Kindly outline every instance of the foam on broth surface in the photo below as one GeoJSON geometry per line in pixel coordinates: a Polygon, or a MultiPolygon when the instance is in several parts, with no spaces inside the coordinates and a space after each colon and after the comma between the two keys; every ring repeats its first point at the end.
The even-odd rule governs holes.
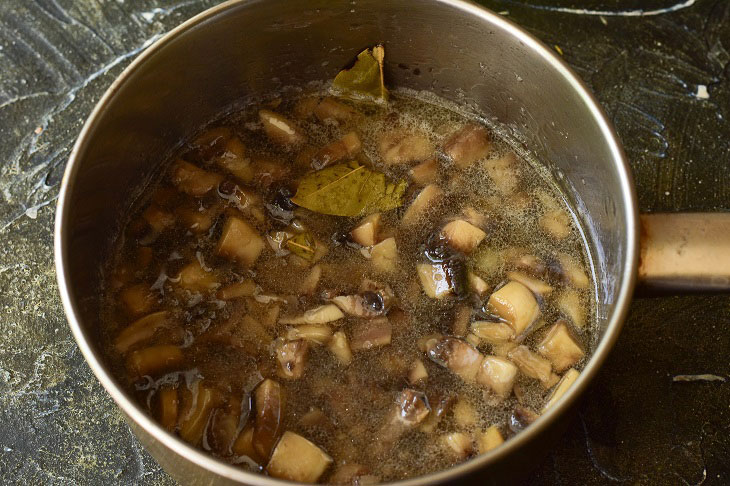
{"type": "MultiPolygon", "coordinates": [[[[581,369],[585,358],[563,343],[566,335],[588,356],[594,343],[592,289],[581,239],[563,199],[542,171],[518,155],[492,128],[489,153],[463,168],[456,167],[445,151],[465,126],[484,126],[484,122],[437,98],[399,90],[386,108],[334,100],[353,112],[348,120],[324,119],[316,114],[325,94],[281,100],[239,112],[215,124],[214,135],[190,141],[177,156],[203,171],[183,181],[173,159],[160,180],[150,186],[129,218],[105,274],[101,338],[116,374],[145,407],[174,433],[224,459],[252,470],[297,479],[268,464],[284,430],[303,436],[331,458],[318,481],[363,484],[407,478],[443,469],[488,450],[483,434],[493,425],[491,436],[507,439],[536,418],[563,377],[581,369]],[[385,271],[373,265],[372,247],[356,243],[350,233],[364,217],[343,217],[320,214],[294,205],[289,201],[302,177],[314,171],[311,156],[353,131],[362,147],[327,166],[354,160],[393,179],[409,181],[401,208],[382,212],[375,241],[395,238],[398,260],[385,271]],[[331,350],[332,338],[295,335],[300,325],[280,322],[331,302],[334,296],[366,296],[377,311],[376,320],[351,315],[315,325],[331,334],[341,330],[351,346],[359,328],[385,317],[390,328],[389,343],[354,351],[348,365],[331,350]],[[443,359],[444,340],[449,335],[484,357],[494,355],[520,368],[506,396],[500,396],[478,376],[474,382],[443,359]],[[524,331],[516,330],[508,342],[495,344],[474,334],[474,321],[515,327],[508,314],[491,304],[490,296],[522,278],[540,311],[524,331]],[[264,244],[250,265],[232,259],[218,248],[229,219],[241,219],[264,244]],[[430,157],[437,158],[432,182],[444,194],[408,227],[403,224],[404,215],[425,185],[413,183],[411,169],[430,157]],[[418,133],[434,150],[427,157],[389,165],[383,162],[382,139],[390,134],[397,138],[418,133]],[[290,144],[265,134],[257,109],[273,110],[295,126],[307,141],[290,144]],[[277,419],[259,419],[256,395],[264,379],[275,381],[284,397],[277,419]],[[425,264],[446,268],[450,295],[437,300],[428,296],[416,267],[425,264]],[[443,234],[443,227],[454,220],[465,221],[485,234],[474,249],[465,251],[443,234]],[[429,414],[391,434],[405,389],[429,414]],[[295,341],[307,348],[300,377],[292,378],[299,365],[281,361],[281,347],[295,341]],[[286,241],[304,233],[316,249],[311,262],[296,255],[286,241]],[[416,383],[409,382],[410,371],[420,360],[428,377],[416,383]],[[313,271],[315,265],[321,274],[312,288],[301,291],[313,271]],[[522,345],[538,371],[513,352],[522,345]],[[225,169],[221,157],[237,160],[239,171],[225,169]],[[443,416],[434,424],[439,403],[446,404],[443,416]],[[548,333],[564,340],[555,345],[548,333]],[[434,335],[429,345],[421,338],[434,335]]],[[[403,145],[406,153],[417,141],[403,145]]]]}

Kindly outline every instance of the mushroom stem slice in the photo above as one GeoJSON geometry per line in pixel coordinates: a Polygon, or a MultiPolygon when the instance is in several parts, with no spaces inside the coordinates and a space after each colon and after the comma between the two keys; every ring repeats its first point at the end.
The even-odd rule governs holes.
{"type": "Polygon", "coordinates": [[[495,424],[485,430],[479,433],[476,440],[479,453],[483,454],[497,447],[503,443],[504,439],[499,429],[495,424]]]}
{"type": "Polygon", "coordinates": [[[472,346],[466,342],[457,338],[445,336],[440,338],[430,340],[426,342],[426,352],[430,359],[438,364],[447,368],[468,382],[475,382],[481,366],[484,356],[472,346]]]}
{"type": "Polygon", "coordinates": [[[275,381],[270,379],[266,379],[259,384],[254,393],[255,412],[254,425],[252,440],[254,449],[260,457],[268,458],[282,432],[284,417],[284,400],[283,391],[280,385],[275,381]]]}
{"type": "Polygon", "coordinates": [[[533,323],[538,317],[540,312],[538,304],[531,291],[523,284],[516,281],[510,281],[505,285],[491,295],[488,304],[488,308],[507,322],[513,327],[515,334],[519,335],[533,323]]]}
{"type": "Polygon", "coordinates": [[[305,438],[291,431],[286,431],[276,446],[266,467],[266,472],[271,476],[282,479],[304,483],[315,483],[333,462],[332,458],[316,445],[305,438]]]}
{"type": "Polygon", "coordinates": [[[292,341],[288,341],[282,338],[278,338],[274,344],[274,353],[279,363],[279,376],[288,379],[299,379],[302,375],[306,364],[306,360],[309,347],[308,342],[302,339],[292,341]]]}
{"type": "Polygon", "coordinates": [[[580,361],[586,354],[568,328],[565,321],[559,320],[548,331],[545,337],[538,346],[538,352],[547,358],[552,362],[554,368],[557,372],[561,372],[571,367],[580,361]]]}
{"type": "Polygon", "coordinates": [[[554,384],[554,375],[552,372],[552,367],[550,362],[529,350],[525,345],[520,345],[508,353],[509,359],[519,367],[520,371],[529,377],[537,379],[547,388],[554,384]]]}
{"type": "Polygon", "coordinates": [[[311,309],[298,316],[294,316],[284,317],[278,320],[282,324],[289,324],[293,325],[304,324],[321,324],[336,321],[345,317],[342,311],[335,304],[328,304],[311,309]]]}

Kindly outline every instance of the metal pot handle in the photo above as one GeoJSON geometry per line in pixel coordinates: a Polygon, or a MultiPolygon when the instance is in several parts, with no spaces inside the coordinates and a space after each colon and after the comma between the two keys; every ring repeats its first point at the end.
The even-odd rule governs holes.
{"type": "Polygon", "coordinates": [[[640,250],[637,293],[650,295],[665,294],[682,294],[700,292],[730,292],[730,213],[659,213],[640,215],[640,250]]]}

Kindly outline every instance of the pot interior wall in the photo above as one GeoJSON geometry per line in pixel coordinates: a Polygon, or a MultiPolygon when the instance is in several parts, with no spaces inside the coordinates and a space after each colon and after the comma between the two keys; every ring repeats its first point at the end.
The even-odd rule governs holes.
{"type": "Polygon", "coordinates": [[[72,300],[83,303],[82,324],[91,337],[97,318],[96,296],[101,258],[117,219],[129,203],[134,188],[159,165],[171,147],[240,100],[287,86],[302,86],[311,81],[331,79],[343,65],[347,65],[362,48],[378,43],[386,44],[388,84],[432,91],[443,97],[474,106],[509,128],[531,153],[552,172],[570,198],[590,246],[598,284],[599,318],[603,323],[613,312],[631,232],[613,146],[606,145],[603,130],[572,85],[525,42],[507,33],[511,27],[476,16],[471,8],[418,0],[391,2],[364,0],[351,2],[270,0],[243,2],[224,10],[171,39],[135,68],[104,106],[80,149],[68,195],[65,243],[66,259],[72,300]]]}

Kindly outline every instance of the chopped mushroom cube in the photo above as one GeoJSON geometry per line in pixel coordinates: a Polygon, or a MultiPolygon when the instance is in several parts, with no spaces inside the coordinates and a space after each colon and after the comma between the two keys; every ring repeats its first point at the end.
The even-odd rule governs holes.
{"type": "Polygon", "coordinates": [[[173,431],[177,423],[178,419],[179,404],[180,402],[177,387],[164,386],[158,391],[157,396],[156,416],[163,427],[169,431],[173,431]]]}
{"type": "Polygon", "coordinates": [[[519,367],[520,371],[529,377],[540,380],[545,388],[549,388],[557,382],[557,376],[552,371],[552,367],[550,362],[529,350],[526,346],[520,345],[508,353],[509,359],[519,367]]]}
{"type": "Polygon", "coordinates": [[[491,159],[484,161],[483,166],[487,173],[499,192],[504,195],[510,195],[516,190],[519,180],[519,173],[516,166],[518,162],[515,153],[510,153],[505,156],[495,159],[491,159]]]}
{"type": "Polygon", "coordinates": [[[371,257],[371,263],[375,270],[382,273],[393,273],[396,269],[398,258],[397,245],[394,237],[390,237],[373,246],[370,251],[371,257]]]}
{"type": "Polygon", "coordinates": [[[305,142],[306,138],[302,134],[294,123],[281,115],[269,110],[259,110],[259,117],[263,125],[265,132],[270,139],[276,143],[286,146],[298,146],[305,142]]]}
{"type": "Polygon", "coordinates": [[[540,225],[543,230],[556,239],[565,239],[571,234],[570,218],[567,212],[561,209],[553,209],[547,211],[540,217],[539,222],[540,225]]]}
{"type": "Polygon", "coordinates": [[[472,441],[468,434],[461,432],[454,432],[442,436],[442,440],[447,450],[453,453],[458,459],[464,459],[470,455],[473,451],[473,446],[472,441]]]}
{"type": "Polygon", "coordinates": [[[456,424],[462,428],[468,428],[477,424],[479,418],[473,405],[463,397],[458,399],[453,408],[453,414],[456,424]]]}
{"type": "Polygon", "coordinates": [[[270,379],[265,379],[255,388],[254,397],[255,414],[252,442],[254,448],[260,457],[264,458],[268,458],[283,430],[284,414],[284,398],[283,391],[279,383],[270,379]]]}
{"type": "Polygon", "coordinates": [[[154,204],[147,207],[142,213],[142,217],[150,226],[155,232],[161,232],[175,224],[175,217],[168,212],[163,210],[154,204]]]}
{"type": "Polygon", "coordinates": [[[520,334],[536,320],[540,312],[538,304],[531,291],[524,285],[516,281],[511,281],[492,294],[488,302],[489,309],[494,312],[511,325],[518,336],[520,334]]]}
{"type": "Polygon", "coordinates": [[[496,425],[493,425],[488,428],[477,435],[477,440],[476,440],[479,454],[483,454],[497,447],[503,443],[504,439],[499,429],[496,425]]]}
{"type": "Polygon", "coordinates": [[[428,297],[436,299],[442,299],[452,294],[452,287],[448,279],[447,273],[443,265],[435,264],[418,264],[417,269],[418,275],[423,289],[428,297]]]}
{"type": "Polygon", "coordinates": [[[552,293],[553,287],[542,281],[520,272],[513,271],[507,273],[507,277],[511,280],[519,282],[527,287],[535,294],[544,297],[552,293]]]}
{"type": "Polygon", "coordinates": [[[343,331],[338,331],[332,335],[328,345],[328,348],[343,365],[349,365],[352,360],[352,352],[347,337],[343,331]]]}
{"type": "Polygon", "coordinates": [[[424,364],[421,360],[415,360],[411,366],[408,375],[408,382],[412,385],[418,384],[425,381],[428,377],[428,373],[424,364]]]}
{"type": "Polygon", "coordinates": [[[434,338],[429,340],[425,343],[427,355],[432,360],[438,364],[447,368],[467,382],[474,382],[480,369],[484,356],[472,346],[465,341],[452,337],[447,337],[434,338]]]}
{"type": "Polygon", "coordinates": [[[182,205],[175,208],[175,213],[184,227],[194,233],[202,234],[208,231],[213,224],[219,213],[219,206],[214,206],[204,209],[197,206],[190,206],[182,205]]]}
{"type": "Polygon", "coordinates": [[[404,389],[396,399],[396,404],[391,412],[389,420],[385,423],[378,434],[379,443],[386,448],[390,447],[397,439],[407,431],[414,428],[423,422],[430,414],[430,408],[426,396],[422,393],[412,389],[404,389]]]}
{"type": "Polygon", "coordinates": [[[120,332],[114,342],[115,349],[122,353],[126,352],[129,348],[138,343],[153,336],[157,330],[169,325],[170,312],[166,311],[161,311],[153,313],[139,319],[128,326],[120,332]]]}
{"type": "Polygon", "coordinates": [[[221,398],[220,393],[212,387],[201,384],[198,384],[192,408],[188,412],[181,423],[179,433],[181,438],[187,442],[195,446],[199,445],[213,409],[220,404],[221,398]]]}
{"type": "Polygon", "coordinates": [[[346,158],[355,156],[362,149],[362,144],[358,136],[355,132],[349,132],[340,139],[333,142],[323,147],[312,156],[311,163],[312,167],[318,170],[346,158]]]}
{"type": "Polygon", "coordinates": [[[471,253],[482,241],[486,237],[486,233],[477,227],[463,220],[455,220],[444,226],[441,233],[451,247],[466,254],[471,253]]]}
{"type": "Polygon", "coordinates": [[[431,157],[411,168],[409,173],[413,182],[421,186],[427,185],[436,181],[438,177],[439,162],[437,157],[431,157]]]}
{"type": "Polygon", "coordinates": [[[405,226],[410,226],[414,225],[420,221],[424,215],[428,214],[437,203],[443,195],[443,191],[435,184],[430,184],[424,187],[408,208],[402,218],[401,223],[405,226]]]}
{"type": "Polygon", "coordinates": [[[490,344],[502,344],[512,340],[515,336],[514,329],[509,325],[502,322],[480,321],[476,321],[471,324],[471,332],[480,338],[485,340],[490,344]]]}
{"type": "Polygon", "coordinates": [[[354,328],[352,333],[351,348],[354,351],[367,350],[376,347],[388,345],[391,343],[392,330],[392,326],[387,318],[379,318],[365,321],[361,321],[354,328]]]}
{"type": "Polygon", "coordinates": [[[307,354],[309,347],[308,342],[302,339],[290,341],[280,338],[275,341],[274,348],[274,352],[279,363],[279,376],[288,379],[298,379],[302,377],[306,362],[307,354]]]}
{"type": "Polygon", "coordinates": [[[435,147],[425,134],[411,133],[402,130],[386,131],[379,144],[379,151],[384,163],[390,165],[414,162],[419,162],[428,158],[434,153],[435,147]]]}
{"type": "Polygon", "coordinates": [[[257,463],[261,463],[261,459],[255,449],[253,443],[253,437],[254,429],[252,425],[247,425],[241,432],[238,437],[234,442],[231,449],[235,456],[245,456],[257,463]]]}
{"type": "Polygon", "coordinates": [[[316,290],[320,280],[322,273],[322,267],[319,265],[314,265],[310,270],[309,274],[302,283],[299,288],[299,293],[305,295],[309,295],[313,294],[316,290]]]}
{"type": "Polygon", "coordinates": [[[444,150],[447,156],[449,156],[457,167],[462,169],[467,167],[478,160],[487,156],[491,147],[489,133],[484,127],[476,124],[468,124],[456,133],[445,143],[444,150]]]}
{"type": "Polygon", "coordinates": [[[481,343],[481,339],[473,333],[470,333],[465,336],[464,340],[468,343],[477,348],[479,347],[481,343]]]}
{"type": "Polygon", "coordinates": [[[142,284],[137,284],[120,291],[119,298],[124,305],[129,314],[134,315],[138,315],[146,313],[153,309],[158,300],[157,296],[155,294],[150,288],[149,284],[140,283],[142,284]]]}
{"type": "Polygon", "coordinates": [[[179,190],[194,197],[201,197],[219,185],[223,178],[220,174],[209,172],[179,158],[175,163],[172,170],[172,182],[179,190]]]}
{"type": "Polygon", "coordinates": [[[369,247],[374,245],[377,243],[381,217],[381,213],[376,213],[367,217],[358,224],[350,233],[352,240],[362,246],[369,247]]]}
{"type": "Polygon", "coordinates": [[[538,346],[538,352],[547,358],[552,362],[554,368],[557,372],[561,372],[569,368],[579,362],[585,355],[585,353],[569,330],[564,321],[558,321],[547,333],[545,337],[538,346]]]}
{"type": "Polygon", "coordinates": [[[569,289],[562,292],[558,298],[558,306],[560,310],[565,316],[569,318],[576,327],[581,328],[585,327],[585,309],[581,302],[581,298],[578,292],[569,289]]]}
{"type": "Polygon", "coordinates": [[[289,329],[286,334],[286,339],[292,341],[299,339],[303,339],[310,342],[318,344],[324,344],[329,341],[332,335],[332,331],[329,326],[322,324],[303,324],[289,329]]]}
{"type": "Polygon", "coordinates": [[[265,245],[264,241],[254,228],[245,221],[237,217],[233,216],[227,220],[217,246],[217,253],[222,256],[232,259],[246,266],[252,266],[258,258],[262,251],[265,245]]]}
{"type": "Polygon", "coordinates": [[[515,365],[504,359],[494,356],[486,356],[482,362],[478,373],[476,379],[479,384],[489,387],[497,396],[504,399],[510,395],[516,378],[518,370],[515,365]]]}
{"type": "Polygon", "coordinates": [[[558,255],[558,259],[565,275],[565,278],[570,285],[577,289],[587,289],[590,284],[590,280],[580,265],[569,255],[562,253],[558,255]]]}
{"type": "Polygon", "coordinates": [[[276,446],[266,467],[266,472],[272,477],[305,483],[313,483],[317,481],[332,463],[333,459],[313,443],[301,436],[291,431],[286,431],[276,446]]]}
{"type": "Polygon", "coordinates": [[[480,298],[487,294],[489,290],[489,285],[480,277],[472,272],[468,272],[467,277],[470,289],[480,298]]]}
{"type": "Polygon", "coordinates": [[[230,300],[245,297],[253,296],[256,290],[256,285],[254,281],[250,279],[247,279],[243,281],[230,284],[222,288],[217,292],[216,297],[222,300],[230,300]]]}
{"type": "Polygon", "coordinates": [[[246,150],[244,144],[239,138],[234,136],[226,141],[223,152],[215,158],[215,163],[220,167],[228,171],[238,179],[245,183],[250,183],[253,179],[253,171],[250,159],[246,157],[246,150]]]}
{"type": "Polygon", "coordinates": [[[183,288],[193,292],[207,292],[215,289],[220,286],[213,272],[204,269],[199,261],[195,260],[184,267],[180,270],[178,284],[183,288]]]}
{"type": "Polygon", "coordinates": [[[295,325],[300,324],[321,324],[336,321],[345,317],[343,313],[336,304],[328,304],[311,309],[298,316],[281,318],[279,322],[283,324],[291,324],[295,325]]]}
{"type": "Polygon", "coordinates": [[[451,409],[456,401],[456,397],[453,395],[444,395],[434,399],[430,399],[430,403],[432,404],[432,408],[431,412],[421,425],[420,430],[428,434],[432,433],[438,426],[441,420],[451,409]]]}
{"type": "Polygon", "coordinates": [[[548,400],[543,407],[543,411],[545,411],[562,397],[578,378],[580,374],[576,369],[570,368],[563,376],[558,383],[558,384],[551,394],[548,400]]]}

